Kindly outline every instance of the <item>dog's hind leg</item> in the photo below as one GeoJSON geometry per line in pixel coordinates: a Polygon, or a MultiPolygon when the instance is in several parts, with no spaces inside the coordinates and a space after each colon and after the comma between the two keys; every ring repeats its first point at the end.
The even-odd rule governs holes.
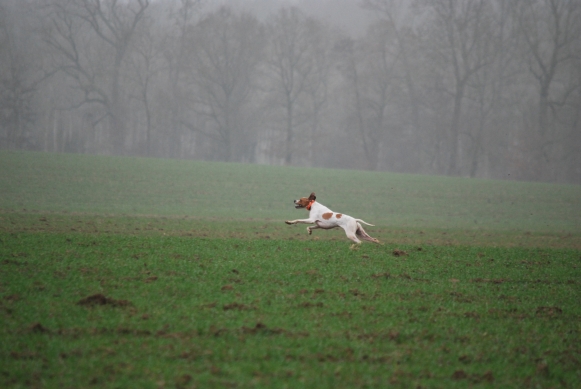
{"type": "Polygon", "coordinates": [[[375,238],[374,238],[367,234],[360,224],[361,223],[357,223],[357,227],[356,234],[358,236],[363,240],[379,244],[382,244],[375,238]]]}
{"type": "Polygon", "coordinates": [[[361,244],[361,242],[357,237],[355,234],[351,234],[349,233],[348,232],[347,237],[351,240],[356,244],[361,244]]]}
{"type": "Polygon", "coordinates": [[[356,249],[360,247],[361,243],[361,242],[356,235],[356,232],[353,232],[353,230],[349,228],[345,228],[343,225],[342,227],[345,231],[347,237],[354,242],[350,247],[350,249],[356,249]]]}
{"type": "Polygon", "coordinates": [[[347,237],[354,242],[350,247],[351,250],[357,249],[361,246],[361,242],[357,237],[355,234],[349,234],[348,232],[347,237]]]}

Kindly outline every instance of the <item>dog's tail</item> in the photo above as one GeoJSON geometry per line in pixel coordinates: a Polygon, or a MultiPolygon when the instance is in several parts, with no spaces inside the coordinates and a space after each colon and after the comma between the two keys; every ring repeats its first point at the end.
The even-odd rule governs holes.
{"type": "Polygon", "coordinates": [[[354,219],[358,222],[360,222],[366,225],[370,226],[374,226],[376,225],[370,224],[360,219],[354,219]]]}

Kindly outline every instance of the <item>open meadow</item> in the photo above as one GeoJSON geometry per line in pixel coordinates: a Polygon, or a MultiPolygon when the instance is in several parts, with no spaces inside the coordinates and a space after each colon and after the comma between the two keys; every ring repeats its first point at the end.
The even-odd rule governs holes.
{"type": "Polygon", "coordinates": [[[316,388],[397,387],[446,388],[485,387],[581,388],[581,186],[363,172],[151,159],[0,151],[0,388],[82,388],[209,388],[213,387],[316,388]],[[305,225],[286,226],[284,220],[308,217],[306,210],[295,210],[291,201],[314,191],[322,204],[376,225],[365,230],[384,245],[365,243],[355,251],[342,230],[316,230],[308,237],[305,225]]]}

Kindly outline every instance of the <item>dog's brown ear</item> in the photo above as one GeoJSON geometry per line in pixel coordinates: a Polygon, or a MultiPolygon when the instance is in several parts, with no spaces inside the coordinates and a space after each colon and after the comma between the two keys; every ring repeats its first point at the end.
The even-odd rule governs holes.
{"type": "Polygon", "coordinates": [[[312,201],[316,200],[316,197],[314,192],[312,192],[309,197],[308,200],[312,200],[312,201]]]}

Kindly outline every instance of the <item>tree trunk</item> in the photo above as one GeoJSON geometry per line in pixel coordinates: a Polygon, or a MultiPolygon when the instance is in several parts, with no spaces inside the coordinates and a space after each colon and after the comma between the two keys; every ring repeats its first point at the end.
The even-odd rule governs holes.
{"type": "Polygon", "coordinates": [[[291,98],[291,96],[287,95],[287,105],[286,109],[287,113],[286,128],[286,133],[285,156],[285,165],[292,165],[293,143],[294,139],[293,128],[293,104],[291,98]]]}
{"type": "Polygon", "coordinates": [[[452,120],[450,128],[450,160],[448,172],[449,175],[457,175],[461,172],[458,165],[459,151],[460,120],[462,107],[462,103],[464,91],[464,86],[462,82],[458,85],[457,85],[454,102],[454,107],[452,120]]]}

